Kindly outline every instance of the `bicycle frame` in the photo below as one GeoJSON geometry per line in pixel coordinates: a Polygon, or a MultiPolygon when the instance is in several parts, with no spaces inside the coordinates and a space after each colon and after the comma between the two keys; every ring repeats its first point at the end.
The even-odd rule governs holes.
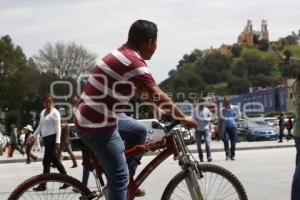
{"type": "MultiPolygon", "coordinates": [[[[127,198],[129,200],[134,199],[135,193],[138,188],[151,173],[165,160],[171,155],[178,157],[181,153],[187,155],[187,150],[185,144],[182,144],[183,142],[182,136],[179,134],[180,139],[175,141],[175,134],[166,135],[161,141],[155,141],[146,143],[143,145],[137,145],[129,149],[125,150],[125,156],[128,157],[138,154],[142,154],[151,151],[161,150],[161,152],[144,167],[141,172],[137,175],[135,179],[133,177],[131,173],[128,187],[127,198]],[[178,143],[179,140],[179,145],[178,143]]],[[[92,158],[95,168],[97,176],[103,187],[104,183],[101,175],[105,172],[104,171],[101,165],[97,161],[94,155],[92,158]]],[[[192,193],[196,196],[202,195],[198,188],[193,188],[193,181],[187,180],[190,187],[192,193]]],[[[198,197],[193,199],[203,199],[198,197]]]]}
{"type": "MultiPolygon", "coordinates": [[[[139,173],[135,179],[134,179],[132,175],[130,175],[130,181],[128,187],[127,199],[130,200],[134,199],[136,190],[152,172],[158,166],[166,159],[171,155],[178,156],[180,153],[179,149],[178,149],[173,136],[169,135],[164,137],[162,141],[149,142],[143,145],[137,145],[129,149],[125,150],[125,156],[128,157],[138,154],[142,154],[150,151],[154,151],[163,149],[151,162],[147,164],[147,166],[143,168],[143,170],[139,173]]],[[[93,163],[97,176],[97,177],[102,185],[104,187],[104,183],[102,177],[103,172],[104,174],[104,170],[102,167],[97,161],[96,157],[92,154],[90,159],[94,162],[93,163]]]]}
{"type": "Polygon", "coordinates": [[[130,149],[126,151],[125,152],[126,157],[132,155],[143,153],[145,153],[151,150],[152,151],[163,149],[154,159],[152,159],[150,163],[148,163],[146,167],[144,167],[142,171],[137,175],[136,179],[135,179],[131,176],[129,185],[128,186],[128,192],[127,199],[130,200],[134,198],[135,196],[135,192],[138,188],[143,182],[152,172],[158,166],[166,159],[171,155],[178,156],[180,152],[179,151],[175,143],[174,139],[172,135],[168,135],[170,136],[166,136],[164,140],[162,141],[147,145],[147,143],[141,147],[137,146],[132,149],[130,149]]]}

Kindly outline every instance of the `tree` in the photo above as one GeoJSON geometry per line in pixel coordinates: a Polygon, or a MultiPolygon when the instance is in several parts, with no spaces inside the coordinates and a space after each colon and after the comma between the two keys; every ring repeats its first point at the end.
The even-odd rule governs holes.
{"type": "Polygon", "coordinates": [[[259,47],[258,48],[263,51],[268,51],[269,47],[269,43],[268,40],[264,39],[260,40],[259,41],[259,47]]]}
{"type": "Polygon", "coordinates": [[[235,78],[232,79],[228,81],[227,89],[230,94],[238,94],[247,93],[249,89],[250,83],[247,79],[235,77],[235,78]]]}
{"type": "Polygon", "coordinates": [[[259,43],[259,36],[260,38],[259,34],[255,33],[253,36],[253,43],[256,45],[260,44],[259,43]]]}
{"type": "Polygon", "coordinates": [[[300,72],[300,63],[294,62],[290,62],[292,63],[283,63],[279,64],[279,69],[283,77],[290,78],[297,78],[299,76],[300,72]]]}
{"type": "Polygon", "coordinates": [[[177,66],[177,70],[178,69],[182,67],[186,64],[189,64],[195,62],[197,59],[202,57],[202,51],[198,49],[194,49],[191,54],[185,54],[181,60],[179,62],[177,66]]]}
{"type": "Polygon", "coordinates": [[[62,79],[74,78],[76,79],[81,73],[85,73],[90,71],[93,66],[95,65],[95,61],[97,57],[96,55],[89,52],[81,46],[76,45],[74,42],[67,44],[62,42],[58,42],[54,45],[49,44],[51,43],[47,43],[42,50],[39,51],[39,55],[34,57],[34,60],[38,67],[43,71],[49,71],[58,75],[62,79]]]}
{"type": "Polygon", "coordinates": [[[21,105],[24,98],[25,90],[24,78],[23,73],[28,69],[26,57],[22,51],[21,47],[14,45],[9,35],[7,35],[0,38],[0,71],[0,75],[1,79],[0,84],[0,107],[5,108],[12,110],[12,109],[17,110],[21,105]]]}
{"type": "Polygon", "coordinates": [[[300,35],[298,35],[293,31],[292,30],[292,34],[291,34],[286,37],[285,36],[286,42],[288,45],[293,45],[298,44],[299,36],[300,35]]]}
{"type": "Polygon", "coordinates": [[[231,51],[233,55],[233,57],[240,57],[242,51],[242,47],[240,46],[235,44],[235,45],[232,46],[231,51]]]}
{"type": "Polygon", "coordinates": [[[290,58],[293,56],[291,51],[287,49],[286,50],[285,49],[283,53],[285,57],[284,60],[285,63],[290,63],[290,58]]]}

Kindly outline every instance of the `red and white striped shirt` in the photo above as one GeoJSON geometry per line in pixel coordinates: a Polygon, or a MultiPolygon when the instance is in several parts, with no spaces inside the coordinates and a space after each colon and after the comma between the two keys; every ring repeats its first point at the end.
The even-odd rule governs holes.
{"type": "Polygon", "coordinates": [[[123,108],[134,95],[134,90],[136,89],[148,88],[157,85],[153,78],[150,71],[145,62],[139,53],[128,45],[124,45],[119,48],[111,52],[97,62],[85,85],[82,93],[74,108],[74,116],[75,124],[86,132],[97,133],[113,131],[116,127],[117,121],[115,113],[117,113],[119,109],[123,108]]]}

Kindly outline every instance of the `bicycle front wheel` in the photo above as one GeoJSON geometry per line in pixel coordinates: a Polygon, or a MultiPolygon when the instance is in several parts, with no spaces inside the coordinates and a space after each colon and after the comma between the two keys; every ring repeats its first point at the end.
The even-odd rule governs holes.
{"type": "Polygon", "coordinates": [[[86,200],[90,199],[92,194],[89,189],[76,179],[67,175],[60,174],[56,173],[51,173],[47,174],[41,174],[30,178],[25,181],[18,186],[11,194],[8,200],[24,200],[28,199],[33,200],[41,200],[48,199],[46,200],[59,199],[70,200],[79,199],[86,200]],[[37,191],[33,189],[41,184],[46,184],[45,190],[37,191]],[[66,188],[61,188],[65,183],[66,188]]]}
{"type": "MultiPolygon", "coordinates": [[[[230,172],[224,168],[216,165],[208,164],[202,164],[197,166],[200,174],[200,178],[198,178],[198,183],[203,195],[204,200],[248,200],[247,195],[242,185],[238,179],[230,172]]],[[[187,200],[192,199],[188,188],[185,180],[188,176],[188,171],[183,171],[179,173],[170,181],[165,190],[162,197],[162,200],[168,200],[172,199],[173,200],[182,199],[187,200]]]]}

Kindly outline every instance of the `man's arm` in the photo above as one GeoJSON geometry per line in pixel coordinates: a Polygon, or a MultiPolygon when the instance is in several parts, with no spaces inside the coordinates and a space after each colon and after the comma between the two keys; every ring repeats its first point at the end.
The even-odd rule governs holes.
{"type": "Polygon", "coordinates": [[[36,139],[38,137],[38,133],[39,135],[41,131],[42,122],[43,124],[42,116],[44,115],[43,110],[40,115],[40,120],[38,126],[34,132],[33,135],[36,139]]]}
{"type": "Polygon", "coordinates": [[[207,120],[205,121],[210,122],[212,119],[212,114],[208,108],[207,109],[207,115],[205,115],[205,119],[203,120],[207,120]]]}

